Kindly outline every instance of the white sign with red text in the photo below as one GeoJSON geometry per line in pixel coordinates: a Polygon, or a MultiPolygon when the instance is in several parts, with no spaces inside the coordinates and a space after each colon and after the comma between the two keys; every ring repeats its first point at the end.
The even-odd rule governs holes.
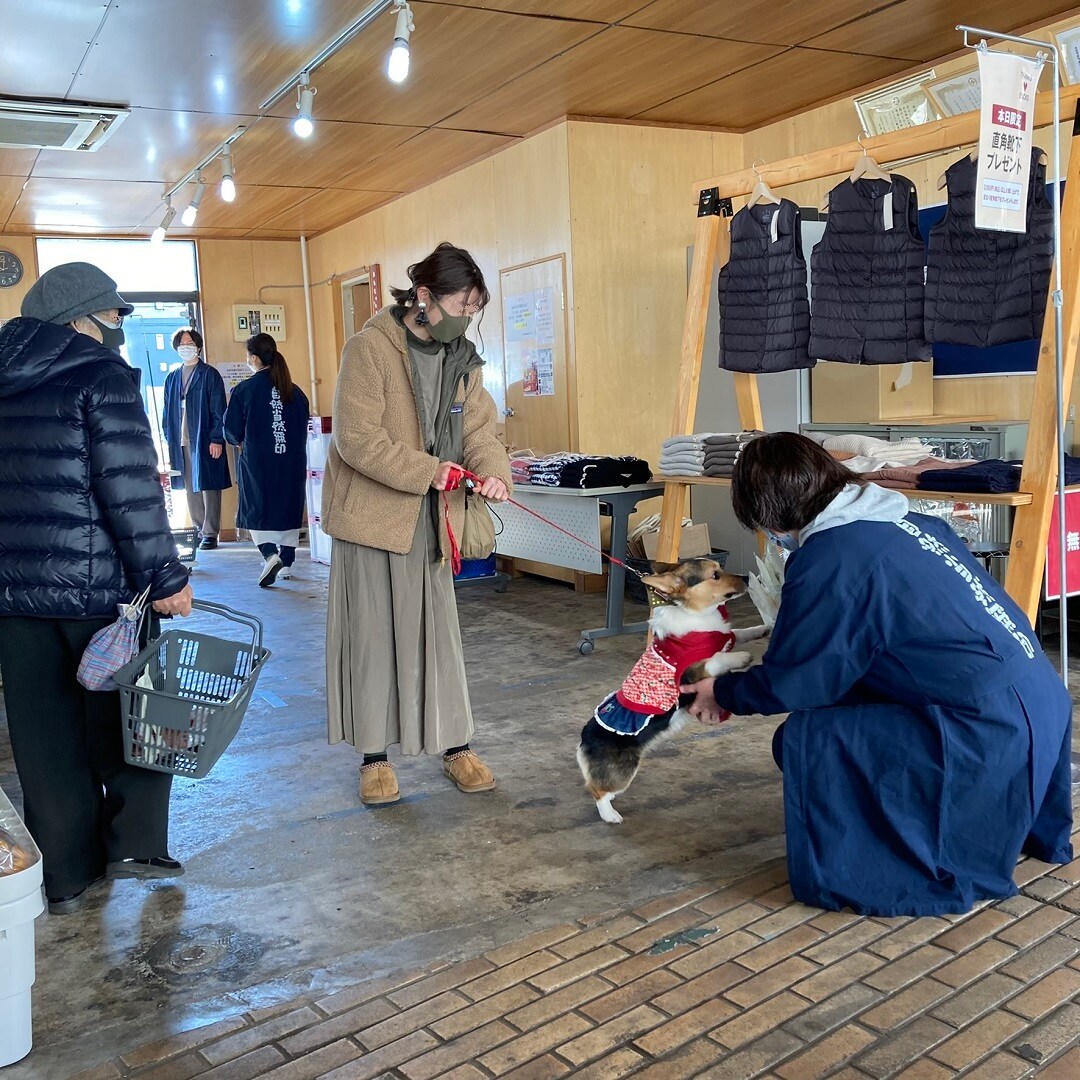
{"type": "Polygon", "coordinates": [[[1036,94],[1043,64],[1043,59],[980,49],[981,117],[978,168],[976,188],[975,223],[978,229],[1026,233],[1028,191],[1031,168],[1032,131],[1036,94]]]}

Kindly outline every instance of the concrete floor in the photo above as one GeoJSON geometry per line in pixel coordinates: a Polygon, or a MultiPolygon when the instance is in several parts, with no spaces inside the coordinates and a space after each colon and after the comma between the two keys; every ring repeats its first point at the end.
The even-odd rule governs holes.
{"type": "MultiPolygon", "coordinates": [[[[398,761],[403,802],[372,811],[357,800],[357,757],[349,746],[326,746],[323,650],[327,571],[301,556],[295,580],[264,591],[255,586],[259,557],[245,545],[228,545],[203,557],[193,583],[198,595],[259,615],[273,654],[239,737],[206,781],[177,781],[172,802],[172,852],[188,869],[178,883],[119,882],[98,889],[83,913],[39,919],[34,1054],[4,1073],[12,1079],[65,1077],[155,1038],[317,991],[328,992],[380,974],[472,955],[536,930],[658,895],[704,877],[731,880],[783,853],[780,780],[768,752],[774,721],[735,720],[718,730],[699,730],[660,752],[619,805],[627,823],[617,830],[601,823],[583,789],[573,756],[580,727],[600,698],[616,686],[641,651],[642,638],[606,640],[586,659],[574,649],[580,628],[603,623],[603,600],[534,580],[516,580],[504,596],[479,587],[458,596],[477,724],[474,745],[494,769],[500,789],[487,795],[464,797],[443,778],[437,758],[398,761]]],[[[0,727],[0,785],[18,804],[19,790],[4,727],[0,727]]],[[[752,608],[736,607],[736,622],[752,622],[752,608]]]]}

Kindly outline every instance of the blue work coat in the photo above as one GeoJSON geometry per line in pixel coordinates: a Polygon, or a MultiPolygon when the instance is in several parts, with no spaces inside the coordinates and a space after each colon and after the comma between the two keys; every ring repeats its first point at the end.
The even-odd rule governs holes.
{"type": "MultiPolygon", "coordinates": [[[[227,456],[224,452],[223,422],[226,408],[226,398],[224,382],[219,371],[204,361],[200,361],[192,373],[187,395],[186,406],[192,467],[192,485],[195,492],[223,490],[232,487],[227,456]],[[221,444],[223,453],[216,459],[211,457],[209,450],[211,442],[221,444]]],[[[163,433],[168,446],[172,469],[182,474],[183,464],[181,419],[182,364],[170,371],[166,378],[164,388],[163,433]]],[[[172,484],[173,489],[184,489],[183,476],[173,476],[172,484]]]]}
{"type": "Polygon", "coordinates": [[[789,876],[793,895],[806,904],[883,916],[934,915],[967,911],[978,900],[1015,895],[1012,874],[1021,852],[1055,864],[1071,860],[1071,698],[1040,648],[1025,616],[942,521],[911,513],[899,522],[858,521],[812,535],[789,557],[777,624],[762,664],[744,673],[721,676],[714,685],[718,704],[738,715],[791,713],[774,743],[782,767],[789,876]]]}
{"type": "Polygon", "coordinates": [[[249,530],[284,531],[296,529],[302,526],[306,484],[306,455],[309,406],[305,393],[294,384],[290,402],[282,402],[267,370],[262,370],[238,385],[233,391],[225,418],[225,433],[230,443],[242,448],[238,456],[239,503],[237,526],[249,530]]]}

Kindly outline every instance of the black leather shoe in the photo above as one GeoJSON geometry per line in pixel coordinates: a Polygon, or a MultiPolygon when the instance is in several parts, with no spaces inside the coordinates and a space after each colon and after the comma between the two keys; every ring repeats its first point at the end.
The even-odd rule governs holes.
{"type": "Polygon", "coordinates": [[[79,891],[64,897],[48,898],[47,904],[49,913],[55,915],[71,914],[81,909],[85,903],[88,890],[105,879],[103,876],[96,879],[79,891]]]}
{"type": "Polygon", "coordinates": [[[218,539],[215,537],[208,537],[203,537],[199,546],[201,550],[213,550],[218,548],[218,539]]]}
{"type": "Polygon", "coordinates": [[[181,863],[168,857],[145,860],[128,859],[111,862],[107,865],[107,877],[111,880],[126,878],[147,879],[159,879],[183,876],[184,869],[181,863]]]}

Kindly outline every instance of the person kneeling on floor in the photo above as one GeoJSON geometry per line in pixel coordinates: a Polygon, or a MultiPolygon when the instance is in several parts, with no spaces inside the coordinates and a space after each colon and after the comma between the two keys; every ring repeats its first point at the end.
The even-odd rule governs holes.
{"type": "Polygon", "coordinates": [[[880,916],[924,916],[967,912],[976,902],[1016,895],[1013,872],[1021,853],[1055,864],[1071,861],[1071,699],[1022,611],[975,560],[955,533],[939,519],[911,513],[905,495],[858,480],[811,440],[784,432],[759,438],[745,448],[733,473],[732,506],[743,527],[767,532],[789,552],[780,607],[769,650],[760,666],[697,684],[692,714],[714,721],[720,708],[739,715],[791,713],[774,735],[773,752],[783,777],[789,879],[796,900],[820,907],[880,916]]]}

